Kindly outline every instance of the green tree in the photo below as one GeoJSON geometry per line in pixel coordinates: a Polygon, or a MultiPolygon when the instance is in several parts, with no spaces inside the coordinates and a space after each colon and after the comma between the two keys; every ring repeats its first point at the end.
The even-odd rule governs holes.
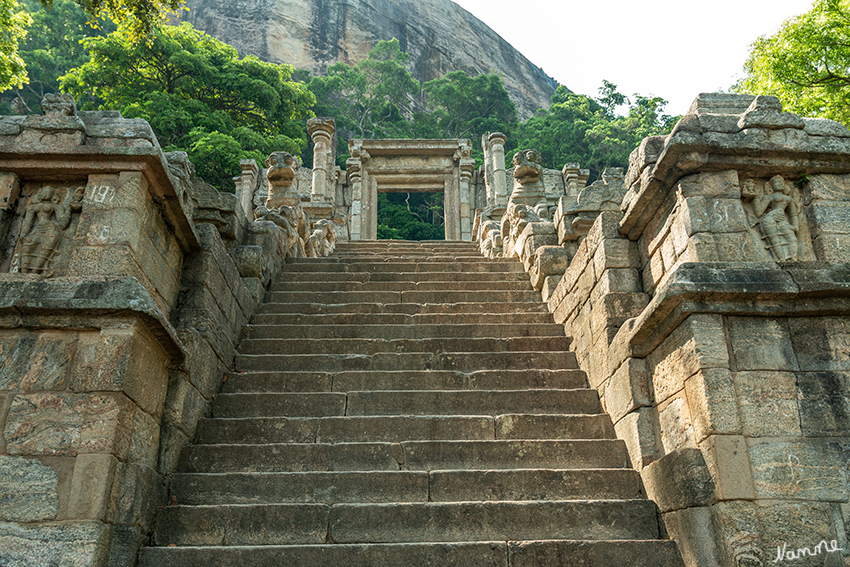
{"type": "Polygon", "coordinates": [[[428,82],[422,88],[427,95],[428,107],[431,116],[435,119],[437,128],[446,136],[453,138],[478,138],[487,131],[510,131],[517,123],[516,107],[504,87],[501,77],[494,74],[469,77],[465,71],[459,70],[428,82]]]}
{"type": "Polygon", "coordinates": [[[19,53],[19,41],[25,37],[27,33],[26,28],[31,24],[32,20],[28,14],[22,9],[16,0],[0,0],[0,92],[13,87],[22,87],[27,81],[25,64],[19,53]]]}
{"type": "Polygon", "coordinates": [[[14,108],[17,113],[36,113],[40,111],[40,102],[44,95],[59,91],[59,78],[72,68],[84,64],[90,58],[81,40],[95,36],[102,36],[115,30],[116,26],[109,20],[96,29],[87,24],[88,17],[78,5],[70,0],[55,0],[50,7],[45,7],[37,0],[24,0],[24,6],[33,20],[26,37],[20,44],[20,55],[26,65],[29,81],[21,86],[17,86],[0,95],[0,103],[6,103],[9,113],[14,108]]]}
{"type": "Polygon", "coordinates": [[[483,164],[483,153],[480,146],[481,136],[487,132],[501,131],[507,135],[510,141],[518,121],[518,117],[515,105],[509,96],[499,75],[493,74],[469,77],[465,71],[460,70],[449,73],[441,78],[432,80],[422,86],[427,98],[427,111],[414,116],[414,122],[421,121],[440,138],[469,138],[473,141],[474,155],[479,165],[483,164]]]}
{"type": "Polygon", "coordinates": [[[311,78],[308,88],[315,94],[317,101],[316,111],[320,115],[332,116],[336,119],[338,131],[345,137],[378,138],[399,135],[398,124],[404,122],[405,114],[410,114],[410,106],[414,97],[419,94],[419,83],[412,76],[406,66],[410,55],[400,50],[398,39],[380,41],[370,51],[367,58],[353,67],[341,62],[328,67],[325,75],[311,78]]]}
{"type": "MultiPolygon", "coordinates": [[[[96,29],[106,22],[124,22],[124,32],[136,41],[145,41],[150,35],[155,27],[168,19],[168,14],[177,12],[183,8],[185,0],[76,0],[76,3],[85,15],[89,25],[96,29]]],[[[27,27],[32,23],[32,19],[20,6],[17,0],[0,0],[0,93],[12,87],[20,87],[28,82],[25,62],[19,53],[19,43],[27,34],[27,27]]],[[[54,5],[54,0],[40,0],[40,4],[47,9],[54,5]]]]}
{"type": "Polygon", "coordinates": [[[272,151],[283,150],[298,154],[306,145],[305,119],[312,115],[311,108],[315,100],[304,84],[291,80],[292,66],[266,63],[252,56],[240,59],[234,48],[185,24],[154,28],[149,42],[136,42],[120,29],[104,37],[89,38],[83,42],[91,58],[61,78],[62,89],[80,100],[84,108],[118,109],[127,117],[143,118],[149,122],[166,150],[187,150],[200,176],[221,189],[232,189],[231,177],[239,173],[239,160],[248,158],[260,159],[272,151]]]}
{"type": "Polygon", "coordinates": [[[566,163],[579,163],[582,167],[591,169],[591,179],[598,178],[606,167],[627,167],[629,154],[646,136],[668,133],[679,118],[662,114],[666,101],[659,97],[634,96],[634,102],[617,91],[617,86],[605,80],[597,98],[572,93],[559,86],[552,98],[552,104],[547,111],[539,111],[518,128],[518,148],[534,148],[541,152],[545,167],[559,168],[566,163]],[[623,115],[616,114],[616,108],[628,104],[628,112],[623,115]]]}
{"type": "Polygon", "coordinates": [[[445,229],[443,221],[443,193],[378,193],[377,225],[378,239],[429,240],[443,240],[445,236],[445,229]]]}
{"type": "Polygon", "coordinates": [[[761,37],[752,44],[749,57],[744,66],[746,76],[733,87],[737,92],[778,96],[785,109],[806,116],[816,116],[834,119],[850,126],[850,2],[846,0],[816,0],[811,11],[787,20],[774,35],[761,37]]]}

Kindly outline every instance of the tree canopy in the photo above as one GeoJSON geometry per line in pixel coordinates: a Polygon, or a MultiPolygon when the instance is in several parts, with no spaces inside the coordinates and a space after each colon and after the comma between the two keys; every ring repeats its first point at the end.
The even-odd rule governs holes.
{"type": "Polygon", "coordinates": [[[616,85],[605,80],[596,98],[569,92],[565,87],[560,86],[552,98],[552,104],[548,110],[542,110],[518,127],[517,134],[517,148],[535,148],[542,153],[544,167],[559,168],[566,163],[578,163],[584,168],[589,168],[593,179],[598,178],[607,166],[627,167],[629,154],[646,136],[669,133],[678,118],[662,114],[666,102],[663,98],[634,95],[633,100],[618,92],[616,85]],[[617,107],[627,104],[627,114],[617,115],[617,107]]]}
{"type": "Polygon", "coordinates": [[[420,87],[419,82],[414,79],[406,67],[410,55],[400,50],[398,39],[380,41],[370,51],[366,59],[352,67],[342,62],[329,66],[325,75],[310,78],[309,88],[317,98],[316,114],[335,117],[338,131],[349,134],[353,137],[377,139],[398,136],[403,133],[397,127],[405,121],[404,113],[410,114],[409,108],[414,97],[418,95],[420,87]]]}
{"type": "Polygon", "coordinates": [[[120,29],[106,36],[86,39],[84,44],[90,58],[85,64],[71,70],[61,78],[62,89],[81,101],[84,108],[117,109],[126,117],[142,118],[148,121],[165,149],[180,149],[188,152],[200,176],[221,189],[232,189],[231,178],[239,172],[239,159],[253,158],[260,162],[272,151],[287,151],[298,154],[306,145],[305,120],[311,116],[314,98],[304,84],[291,80],[292,66],[266,63],[252,56],[240,59],[234,48],[184,23],[178,26],[165,26],[153,29],[149,42],[136,42],[120,29]]]}
{"type": "Polygon", "coordinates": [[[32,20],[28,14],[20,7],[16,0],[0,0],[0,92],[15,86],[20,87],[27,81],[25,64],[19,53],[19,42],[27,35],[27,27],[31,24],[32,20]]]}
{"type": "MultiPolygon", "coordinates": [[[[177,12],[183,8],[185,0],[75,0],[75,4],[84,16],[90,28],[97,29],[103,26],[111,27],[113,22],[124,22],[124,32],[135,41],[146,41],[156,26],[168,20],[168,14],[177,12]]],[[[21,57],[19,44],[27,35],[27,29],[34,21],[16,0],[0,0],[0,93],[12,87],[21,88],[28,80],[25,59],[21,57]]],[[[57,3],[64,14],[69,13],[65,1],[39,0],[41,6],[49,10],[57,3]]],[[[55,34],[45,28],[39,28],[34,33],[48,31],[48,37],[56,38],[55,34]]],[[[35,11],[30,7],[29,12],[35,11]]]]}
{"type": "Polygon", "coordinates": [[[60,92],[59,78],[72,68],[82,65],[90,58],[81,41],[89,37],[100,36],[115,31],[116,27],[111,21],[104,22],[100,27],[94,28],[87,24],[88,18],[80,7],[72,0],[55,0],[50,8],[43,6],[39,0],[24,0],[23,5],[31,17],[32,23],[25,39],[20,42],[20,55],[26,65],[28,82],[17,86],[0,95],[0,106],[9,113],[14,108],[17,112],[26,114],[40,112],[40,101],[46,93],[60,92]]]}
{"type": "Polygon", "coordinates": [[[834,119],[850,126],[850,0],[816,0],[811,11],[785,21],[775,34],[759,38],[752,44],[749,57],[744,66],[746,76],[733,87],[737,92],[773,95],[781,100],[785,109],[806,116],[816,116],[834,119]]]}

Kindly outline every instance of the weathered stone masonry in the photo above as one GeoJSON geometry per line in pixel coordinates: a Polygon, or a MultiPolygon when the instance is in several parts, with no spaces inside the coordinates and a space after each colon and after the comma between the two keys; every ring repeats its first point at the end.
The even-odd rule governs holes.
{"type": "Polygon", "coordinates": [[[483,255],[519,257],[559,324],[564,324],[579,363],[598,392],[688,566],[767,565],[781,548],[815,547],[821,540],[834,541],[846,551],[796,559],[794,565],[838,565],[848,562],[850,394],[850,131],[837,123],[784,113],[775,98],[702,94],[669,136],[648,138],[632,154],[628,171],[610,169],[593,185],[577,164],[545,171],[533,149],[519,152],[512,169],[503,169],[505,137],[497,132],[484,137],[486,168],[473,172],[464,140],[425,142],[440,163],[434,179],[433,162],[378,157],[399,149],[362,140],[345,173],[333,167],[332,121],[317,118],[309,127],[317,145],[314,171],[300,167],[297,157],[274,153],[262,169],[246,160],[234,194],[221,193],[195,177],[185,153],[163,154],[148,125],[112,112],[76,112],[71,101],[59,95],[44,101],[45,116],[0,117],[0,551],[7,564],[132,565],[151,528],[154,510],[166,501],[166,479],[232,365],[239,334],[288,257],[326,255],[338,240],[364,238],[372,227],[368,207],[380,174],[386,183],[424,183],[421,189],[449,191],[452,238],[477,240],[483,255]]]}
{"type": "Polygon", "coordinates": [[[501,233],[505,251],[526,259],[526,267],[559,323],[564,324],[580,363],[602,399],[643,478],[649,496],[655,500],[688,565],[768,565],[785,545],[792,550],[834,540],[846,551],[794,559],[794,565],[844,565],[848,557],[848,453],[850,429],[850,318],[848,252],[850,225],[850,132],[838,123],[786,114],[774,97],[702,94],[669,136],[648,138],[633,152],[627,174],[617,173],[559,204],[552,221],[509,209],[501,233]],[[622,207],[603,206],[613,193],[622,207]],[[582,201],[596,203],[580,212],[582,201]]]}
{"type": "Polygon", "coordinates": [[[49,96],[44,103],[45,115],[0,117],[0,340],[0,563],[7,565],[134,566],[139,546],[150,532],[154,511],[166,502],[165,475],[173,470],[181,448],[194,437],[197,421],[207,413],[225,372],[232,369],[236,342],[270,281],[278,277],[285,257],[302,254],[322,255],[332,250],[336,232],[327,222],[311,228],[301,205],[265,210],[266,218],[255,221],[252,210],[245,210],[260,182],[256,163],[244,162],[238,195],[221,193],[194,176],[192,165],[183,153],[163,155],[147,122],[122,118],[118,112],[77,112],[69,96],[49,96]]]}

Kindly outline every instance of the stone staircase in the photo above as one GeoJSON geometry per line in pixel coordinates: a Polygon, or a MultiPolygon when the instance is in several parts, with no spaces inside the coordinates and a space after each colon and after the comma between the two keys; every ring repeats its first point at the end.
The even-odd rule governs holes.
{"type": "Polygon", "coordinates": [[[663,540],[655,505],[645,497],[639,475],[631,469],[624,443],[615,438],[611,422],[568,348],[569,344],[515,260],[483,260],[472,243],[374,241],[340,244],[334,258],[292,260],[281,283],[274,285],[240,346],[236,373],[228,375],[210,418],[202,421],[196,444],[186,447],[170,488],[177,505],[160,508],[151,546],[140,551],[141,567],[399,566],[682,566],[674,541],[663,540]]]}

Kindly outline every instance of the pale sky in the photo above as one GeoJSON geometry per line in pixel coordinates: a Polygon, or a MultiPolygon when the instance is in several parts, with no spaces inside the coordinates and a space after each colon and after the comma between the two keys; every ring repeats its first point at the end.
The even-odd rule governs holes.
{"type": "Polygon", "coordinates": [[[699,2],[687,0],[598,0],[577,2],[568,0],[453,0],[493,29],[536,65],[574,92],[595,96],[604,79],[616,84],[621,93],[659,96],[669,101],[665,112],[672,115],[685,113],[693,99],[701,92],[727,91],[740,75],[752,42],[760,36],[773,33],[787,18],[808,11],[813,0],[714,0],[699,2]]]}

